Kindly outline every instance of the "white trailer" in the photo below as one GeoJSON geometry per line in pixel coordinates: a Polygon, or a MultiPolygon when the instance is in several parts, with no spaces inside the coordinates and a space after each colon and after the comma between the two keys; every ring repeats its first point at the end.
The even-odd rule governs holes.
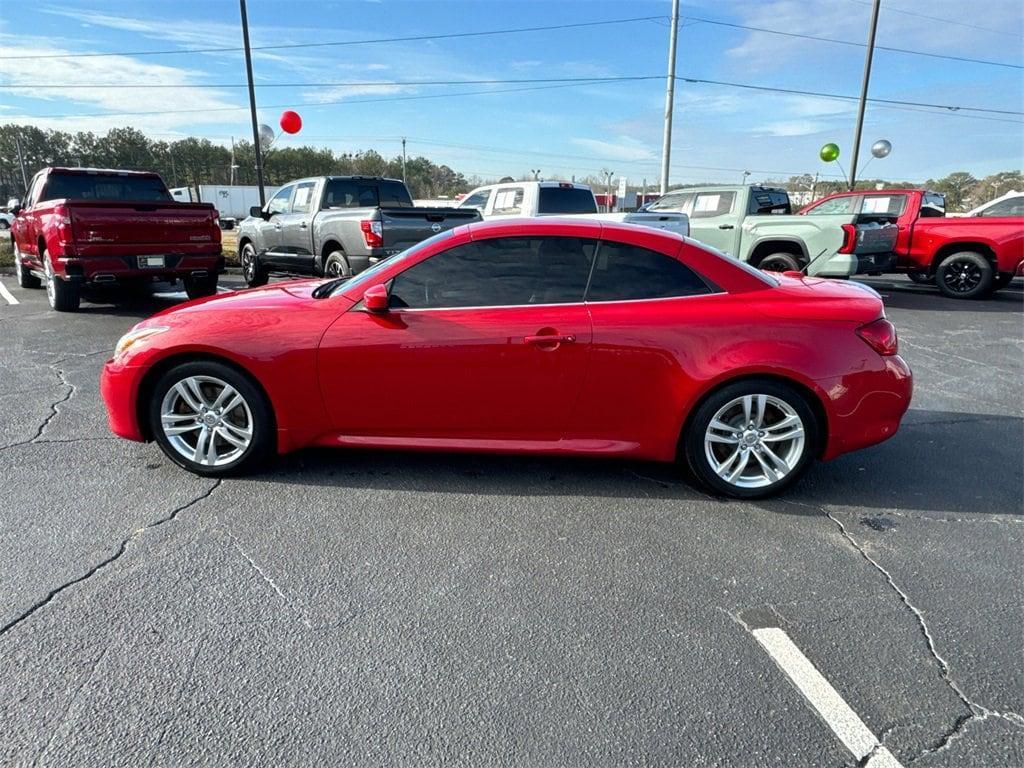
{"type": "MultiPolygon", "coordinates": [[[[260,205],[259,188],[254,185],[249,186],[237,185],[198,185],[198,195],[194,186],[174,188],[170,190],[172,197],[178,202],[205,202],[212,203],[218,211],[221,225],[224,229],[233,229],[237,222],[247,217],[251,207],[260,205]]],[[[279,188],[267,186],[265,190],[265,198],[270,199],[279,188]]]]}

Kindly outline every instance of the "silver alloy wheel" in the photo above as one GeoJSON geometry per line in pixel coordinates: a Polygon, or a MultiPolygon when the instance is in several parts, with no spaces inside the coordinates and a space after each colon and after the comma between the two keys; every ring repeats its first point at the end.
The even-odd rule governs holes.
{"type": "Polygon", "coordinates": [[[170,445],[185,459],[207,466],[222,466],[233,462],[242,457],[252,442],[254,425],[251,411],[243,396],[231,385],[216,377],[199,375],[186,377],[167,390],[161,405],[161,427],[170,445]]]}
{"type": "Polygon", "coordinates": [[[753,489],[763,488],[780,482],[795,469],[803,455],[806,443],[804,424],[793,407],[780,398],[762,394],[748,394],[732,400],[717,411],[707,427],[704,440],[706,457],[713,471],[726,482],[738,488],[753,489]]]}
{"type": "Polygon", "coordinates": [[[55,282],[56,278],[51,264],[47,256],[43,254],[42,259],[44,266],[45,284],[48,301],[51,308],[56,308],[56,289],[55,282]]]}
{"type": "Polygon", "coordinates": [[[253,247],[247,243],[243,248],[241,257],[244,274],[247,280],[251,281],[255,278],[256,268],[255,252],[253,247]]]}

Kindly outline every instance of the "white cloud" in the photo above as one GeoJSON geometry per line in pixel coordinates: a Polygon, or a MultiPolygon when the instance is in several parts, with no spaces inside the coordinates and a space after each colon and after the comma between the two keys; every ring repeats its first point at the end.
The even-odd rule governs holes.
{"type": "Polygon", "coordinates": [[[651,150],[640,142],[629,137],[620,136],[614,141],[610,141],[588,138],[579,138],[575,137],[570,139],[571,143],[597,153],[602,157],[611,160],[635,161],[650,160],[655,157],[651,150]]]}
{"type": "Polygon", "coordinates": [[[365,81],[357,81],[359,85],[347,85],[316,90],[307,90],[303,92],[303,99],[309,102],[324,103],[340,101],[347,99],[371,95],[387,95],[413,91],[414,89],[408,86],[401,86],[388,83],[370,84],[365,81]]]}
{"type": "Polygon", "coordinates": [[[773,122],[754,127],[754,132],[757,133],[780,137],[803,136],[822,132],[826,127],[824,123],[808,120],[790,120],[773,122]]]}

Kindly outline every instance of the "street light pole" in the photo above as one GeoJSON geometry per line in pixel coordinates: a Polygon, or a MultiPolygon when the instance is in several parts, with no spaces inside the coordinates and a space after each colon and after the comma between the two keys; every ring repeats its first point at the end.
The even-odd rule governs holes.
{"type": "Polygon", "coordinates": [[[257,114],[248,26],[246,0],[240,0],[240,9],[249,98],[254,145],[255,165],[259,190],[260,203],[261,207],[266,203],[265,197],[262,155],[257,114]]]}
{"type": "Polygon", "coordinates": [[[406,170],[406,137],[403,136],[401,140],[402,148],[402,179],[403,183],[407,183],[406,170]]]}
{"type": "Polygon", "coordinates": [[[679,11],[679,0],[672,0],[672,12],[671,16],[668,66],[664,123],[663,148],[661,169],[660,192],[663,196],[668,192],[674,98],[674,92],[679,11]]]}
{"type": "Polygon", "coordinates": [[[851,191],[855,188],[858,160],[868,91],[874,51],[876,32],[881,0],[873,0],[871,19],[864,67],[862,85],[858,109],[858,113],[852,150],[852,158],[849,185],[851,191]]]}

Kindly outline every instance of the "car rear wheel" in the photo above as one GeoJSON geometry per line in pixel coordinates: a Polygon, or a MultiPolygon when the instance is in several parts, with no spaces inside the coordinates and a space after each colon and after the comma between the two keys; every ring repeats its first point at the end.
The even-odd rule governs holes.
{"type": "Polygon", "coordinates": [[[762,498],[776,494],[795,483],[809,466],[817,450],[817,420],[805,397],[795,389],[781,382],[755,379],[738,382],[719,389],[703,402],[690,420],[684,440],[685,455],[691,471],[707,487],[722,495],[748,499],[762,498]]]}
{"type": "Polygon", "coordinates": [[[936,271],[936,283],[940,291],[947,297],[961,299],[970,299],[983,298],[991,293],[995,275],[991,263],[980,253],[964,251],[949,255],[941,261],[936,271]]]}
{"type": "Polygon", "coordinates": [[[251,243],[245,243],[241,251],[240,257],[243,273],[247,286],[252,287],[256,287],[264,285],[268,282],[268,274],[265,268],[260,265],[255,249],[251,243]]]}
{"type": "Polygon", "coordinates": [[[80,304],[80,286],[76,283],[66,281],[56,276],[49,258],[44,250],[40,256],[44,266],[45,282],[48,301],[51,309],[60,312],[69,312],[78,311],[80,304]]]}
{"type": "Polygon", "coordinates": [[[766,256],[759,262],[758,266],[761,270],[777,272],[794,271],[798,271],[800,267],[797,257],[789,253],[780,252],[770,254],[766,256]]]}
{"type": "Polygon", "coordinates": [[[324,267],[324,273],[326,277],[334,278],[351,276],[351,268],[343,252],[339,251],[334,251],[329,254],[324,267]]]}
{"type": "Polygon", "coordinates": [[[218,278],[216,274],[211,276],[198,278],[187,276],[183,278],[183,282],[186,293],[189,299],[194,299],[211,296],[217,294],[217,288],[218,278]]]}
{"type": "Polygon", "coordinates": [[[213,361],[197,361],[176,366],[161,376],[153,390],[149,406],[150,431],[163,451],[171,460],[194,473],[206,476],[220,476],[254,468],[273,452],[275,430],[273,417],[267,398],[249,378],[229,366],[213,361]]]}
{"type": "Polygon", "coordinates": [[[15,245],[14,252],[14,257],[17,279],[19,286],[26,289],[37,289],[41,287],[41,283],[40,279],[31,273],[30,269],[23,264],[20,252],[15,245]]]}

